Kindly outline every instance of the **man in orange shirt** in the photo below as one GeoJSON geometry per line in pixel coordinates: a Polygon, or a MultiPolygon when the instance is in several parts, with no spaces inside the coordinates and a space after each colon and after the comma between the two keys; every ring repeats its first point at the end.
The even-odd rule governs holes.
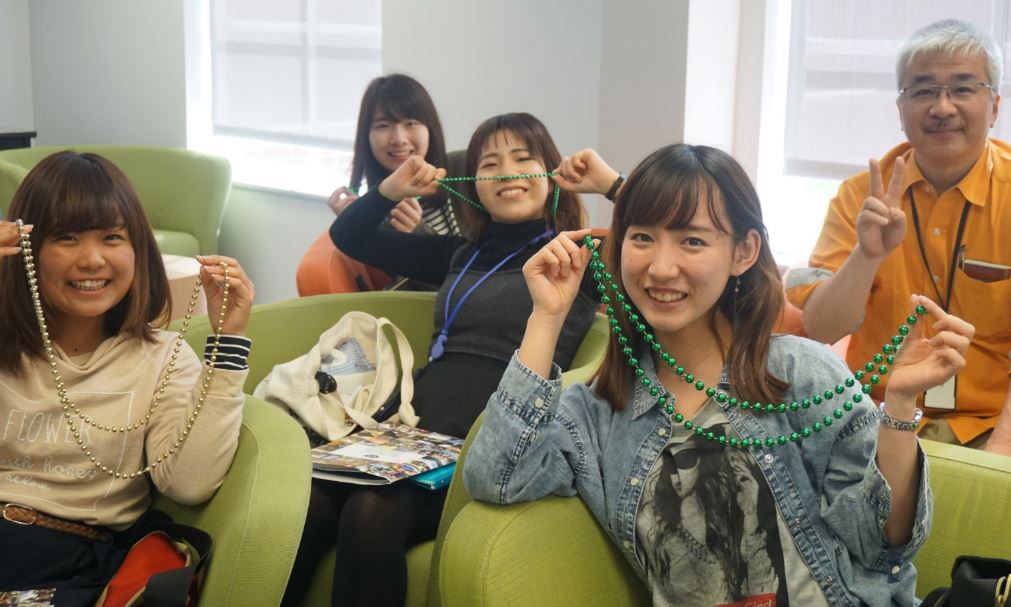
{"type": "MultiPolygon", "coordinates": [[[[966,366],[953,382],[925,394],[921,437],[966,445],[1011,455],[1011,394],[1009,388],[1011,338],[1011,145],[987,136],[998,116],[1002,55],[992,38],[968,23],[949,19],[924,27],[904,43],[896,63],[899,117],[908,141],[888,152],[880,161],[870,161],[870,169],[844,181],[832,202],[808,269],[793,270],[787,278],[788,299],[803,310],[805,332],[814,339],[830,343],[852,332],[846,358],[852,369],[863,369],[889,340],[898,324],[910,313],[910,294],[924,294],[977,327],[966,366]]],[[[884,374],[872,394],[880,399],[888,376],[884,374]]]]}

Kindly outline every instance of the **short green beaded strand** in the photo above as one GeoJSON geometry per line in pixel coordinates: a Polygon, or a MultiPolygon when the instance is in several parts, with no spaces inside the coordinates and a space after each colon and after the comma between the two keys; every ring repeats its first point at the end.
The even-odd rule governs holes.
{"type": "Polygon", "coordinates": [[[906,324],[899,327],[898,332],[863,369],[832,389],[824,391],[800,402],[765,404],[740,401],[713,387],[708,387],[682,366],[678,365],[677,360],[664,351],[644,321],[636,314],[603,262],[590,235],[584,237],[584,243],[591,252],[590,268],[607,315],[609,325],[636,377],[652,396],[657,398],[656,404],[671,416],[672,420],[705,439],[732,447],[749,448],[773,447],[791,442],[797,443],[831,425],[853,409],[853,403],[861,402],[864,394],[870,394],[871,386],[859,383],[867,373],[872,373],[869,379],[871,384],[879,384],[881,375],[888,373],[888,365],[892,365],[904,339],[919,316],[925,315],[926,309],[922,306],[916,306],[916,315],[907,315],[906,324]],[[845,393],[846,389],[859,385],[861,389],[845,402],[820,421],[791,434],[752,440],[718,435],[688,420],[677,410],[669,394],[658,386],[654,386],[641,367],[627,336],[623,334],[615,305],[619,306],[631,325],[649,346],[682,380],[723,404],[755,412],[776,413],[794,412],[816,406],[845,393]]]}

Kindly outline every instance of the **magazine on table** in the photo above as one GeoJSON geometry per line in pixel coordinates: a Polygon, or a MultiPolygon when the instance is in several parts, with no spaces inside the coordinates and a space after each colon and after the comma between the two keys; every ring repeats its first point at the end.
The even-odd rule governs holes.
{"type": "Polygon", "coordinates": [[[313,476],[322,479],[366,485],[383,485],[446,467],[458,460],[463,440],[458,438],[399,424],[383,423],[372,429],[366,429],[312,449],[313,476]]]}

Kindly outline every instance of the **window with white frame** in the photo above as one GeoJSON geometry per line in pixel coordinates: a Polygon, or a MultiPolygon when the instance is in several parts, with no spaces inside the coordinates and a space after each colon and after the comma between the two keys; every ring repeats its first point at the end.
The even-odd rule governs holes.
{"type": "MultiPolygon", "coordinates": [[[[956,4],[949,1],[915,0],[881,2],[877,0],[795,0],[793,4],[787,114],[784,168],[787,174],[841,179],[866,168],[867,157],[882,155],[906,138],[900,129],[896,101],[895,59],[902,41],[917,29],[940,19],[957,18],[971,22],[992,35],[1005,48],[1009,41],[1007,0],[961,0],[956,4]]],[[[994,130],[994,136],[1004,139],[1011,133],[1011,124],[1002,116],[994,130]]],[[[1006,55],[1003,82],[998,84],[1002,90],[1006,88],[1008,71],[1006,55]]]]}
{"type": "Polygon", "coordinates": [[[325,196],[347,178],[361,96],[369,81],[382,73],[381,2],[374,0],[205,0],[201,59],[204,73],[196,111],[204,114],[200,129],[191,129],[190,147],[229,158],[236,182],[325,196]]]}
{"type": "MultiPolygon", "coordinates": [[[[868,158],[881,156],[906,139],[898,119],[895,59],[902,41],[920,27],[944,18],[959,18],[973,23],[992,34],[1003,49],[1009,49],[1011,12],[1005,0],[962,0],[956,3],[938,0],[771,0],[765,33],[774,39],[766,56],[766,78],[770,79],[773,101],[763,108],[761,120],[773,128],[762,128],[757,186],[762,200],[776,261],[785,266],[805,265],[820,232],[826,208],[841,180],[867,168],[868,158]]],[[[1002,113],[991,135],[1006,140],[1011,139],[1011,119],[1002,113]]],[[[999,83],[1002,91],[1009,89],[1009,53],[1005,50],[1004,82],[999,83]]]]}

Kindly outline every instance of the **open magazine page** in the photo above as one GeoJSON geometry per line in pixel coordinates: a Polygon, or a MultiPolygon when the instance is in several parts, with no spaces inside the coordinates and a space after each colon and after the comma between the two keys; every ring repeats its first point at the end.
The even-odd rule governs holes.
{"type": "Polygon", "coordinates": [[[0,607],[52,607],[55,589],[40,589],[32,590],[0,592],[0,607]]]}
{"type": "Polygon", "coordinates": [[[314,476],[318,478],[361,484],[386,484],[449,465],[458,459],[463,440],[458,438],[397,424],[381,424],[373,429],[364,429],[359,432],[312,449],[314,476]]]}

